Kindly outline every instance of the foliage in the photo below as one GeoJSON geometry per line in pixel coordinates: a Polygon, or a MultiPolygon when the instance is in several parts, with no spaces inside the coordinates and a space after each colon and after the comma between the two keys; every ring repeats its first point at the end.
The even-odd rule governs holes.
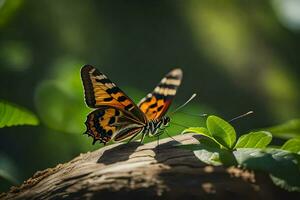
{"type": "Polygon", "coordinates": [[[296,153],[300,154],[300,139],[296,138],[292,139],[291,139],[285,142],[281,148],[281,149],[296,153]]]}
{"type": "Polygon", "coordinates": [[[282,124],[267,128],[265,129],[267,130],[271,132],[272,132],[273,136],[285,139],[289,139],[295,137],[299,137],[300,139],[300,119],[294,119],[289,121],[288,121],[282,124]]]}
{"type": "Polygon", "coordinates": [[[217,116],[209,116],[206,123],[208,128],[202,127],[193,127],[186,129],[183,133],[191,132],[201,134],[200,144],[192,145],[183,145],[183,147],[193,150],[196,157],[205,163],[216,166],[222,165],[229,166],[238,166],[244,168],[263,171],[269,173],[272,180],[275,184],[290,191],[300,191],[300,154],[300,139],[291,139],[284,144],[281,149],[277,149],[268,147],[272,139],[272,135],[270,132],[264,131],[251,132],[243,135],[236,140],[236,133],[234,128],[229,123],[217,116]]]}
{"type": "Polygon", "coordinates": [[[210,134],[216,141],[228,149],[232,149],[233,145],[234,146],[236,139],[236,133],[233,127],[228,123],[220,118],[216,116],[209,116],[207,120],[207,127],[210,134]]]}
{"type": "Polygon", "coordinates": [[[1,115],[0,122],[0,128],[12,126],[23,125],[38,125],[39,121],[35,115],[29,111],[25,109],[7,102],[0,101],[0,117],[1,115]]]}
{"type": "Polygon", "coordinates": [[[272,137],[271,133],[264,131],[260,131],[258,132],[251,132],[247,134],[241,136],[238,140],[235,146],[235,148],[264,148],[271,142],[272,138],[272,137]]]}

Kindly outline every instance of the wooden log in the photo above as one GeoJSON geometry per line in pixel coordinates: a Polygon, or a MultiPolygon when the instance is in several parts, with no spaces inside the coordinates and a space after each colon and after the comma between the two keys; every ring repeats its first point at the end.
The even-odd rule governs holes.
{"type": "Polygon", "coordinates": [[[275,186],[266,174],[244,171],[234,167],[227,168],[209,166],[199,161],[194,155],[192,151],[178,147],[178,143],[185,144],[198,144],[197,135],[190,134],[180,135],[175,137],[176,141],[170,138],[160,140],[160,144],[158,147],[156,141],[142,145],[138,142],[108,145],[93,152],[83,153],[69,162],[62,164],[56,166],[37,173],[18,187],[13,187],[9,192],[0,194],[0,199],[111,199],[190,199],[282,199],[290,199],[297,194],[287,192],[275,186]]]}

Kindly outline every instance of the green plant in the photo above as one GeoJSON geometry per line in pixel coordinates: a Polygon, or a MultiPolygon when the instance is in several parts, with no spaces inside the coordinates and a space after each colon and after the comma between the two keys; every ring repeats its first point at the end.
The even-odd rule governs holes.
{"type": "Polygon", "coordinates": [[[272,135],[270,132],[264,131],[251,132],[243,135],[237,139],[236,132],[232,125],[219,117],[215,116],[208,116],[206,123],[206,127],[192,127],[183,131],[184,134],[190,132],[200,134],[199,144],[191,145],[183,145],[183,147],[193,150],[196,157],[205,163],[216,166],[222,165],[229,166],[236,166],[248,169],[263,171],[268,173],[275,184],[290,191],[300,191],[300,139],[290,139],[280,148],[274,148],[268,147],[272,140],[272,135]]]}

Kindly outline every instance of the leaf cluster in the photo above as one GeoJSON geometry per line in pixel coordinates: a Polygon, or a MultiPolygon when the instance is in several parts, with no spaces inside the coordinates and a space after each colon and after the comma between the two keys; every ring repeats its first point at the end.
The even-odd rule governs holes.
{"type": "Polygon", "coordinates": [[[231,124],[219,117],[211,115],[206,119],[206,127],[191,127],[183,131],[183,133],[196,133],[203,136],[199,139],[200,143],[195,145],[183,145],[184,148],[191,149],[199,160],[208,164],[216,166],[222,165],[229,166],[237,166],[243,168],[262,171],[268,173],[275,184],[290,191],[300,191],[300,139],[294,138],[287,141],[280,148],[276,148],[268,146],[272,140],[272,134],[267,131],[256,131],[241,135],[238,139],[235,129],[231,124]]]}

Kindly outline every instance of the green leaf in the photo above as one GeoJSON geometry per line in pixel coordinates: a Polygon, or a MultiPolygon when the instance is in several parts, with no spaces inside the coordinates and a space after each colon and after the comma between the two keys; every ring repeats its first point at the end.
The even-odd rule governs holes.
{"type": "Polygon", "coordinates": [[[231,150],[234,145],[236,140],[236,133],[234,129],[229,123],[222,119],[216,116],[209,116],[207,120],[207,127],[209,131],[213,138],[217,141],[223,146],[231,150]]]}
{"type": "Polygon", "coordinates": [[[270,132],[271,132],[274,137],[280,137],[278,138],[288,139],[296,137],[300,137],[300,119],[294,119],[285,123],[275,126],[268,128],[265,129],[270,132]]]}
{"type": "Polygon", "coordinates": [[[203,138],[202,137],[200,142],[203,143],[207,144],[209,146],[218,147],[223,146],[217,141],[216,141],[205,127],[191,127],[187,129],[185,129],[182,133],[182,134],[187,133],[196,133],[201,135],[209,139],[206,140],[203,138]]]}
{"type": "Polygon", "coordinates": [[[0,128],[7,126],[7,127],[21,125],[38,125],[39,122],[36,116],[32,113],[24,108],[5,102],[1,101],[3,102],[0,102],[0,128]]]}
{"type": "Polygon", "coordinates": [[[282,145],[281,149],[286,150],[291,152],[300,154],[300,139],[296,138],[292,139],[291,139],[285,142],[283,146],[282,145]]]}
{"type": "Polygon", "coordinates": [[[191,127],[186,129],[181,133],[185,134],[183,133],[197,133],[208,137],[211,138],[212,136],[209,132],[205,127],[191,127]]]}
{"type": "Polygon", "coordinates": [[[251,132],[247,134],[241,136],[238,140],[235,146],[235,148],[264,148],[271,142],[272,138],[272,137],[271,133],[264,131],[259,131],[257,132],[251,132]]]}
{"type": "Polygon", "coordinates": [[[223,164],[220,159],[220,153],[218,151],[221,149],[217,149],[213,150],[209,148],[204,148],[204,149],[193,151],[195,156],[201,161],[205,163],[210,165],[217,166],[223,165],[223,164]]]}
{"type": "Polygon", "coordinates": [[[266,148],[268,149],[245,148],[241,148],[233,152],[235,158],[238,164],[241,166],[249,169],[263,171],[271,174],[272,177],[276,177],[273,180],[275,184],[285,189],[292,191],[300,191],[300,172],[299,168],[300,164],[300,156],[296,154],[284,150],[278,149],[274,149],[266,148]]]}

